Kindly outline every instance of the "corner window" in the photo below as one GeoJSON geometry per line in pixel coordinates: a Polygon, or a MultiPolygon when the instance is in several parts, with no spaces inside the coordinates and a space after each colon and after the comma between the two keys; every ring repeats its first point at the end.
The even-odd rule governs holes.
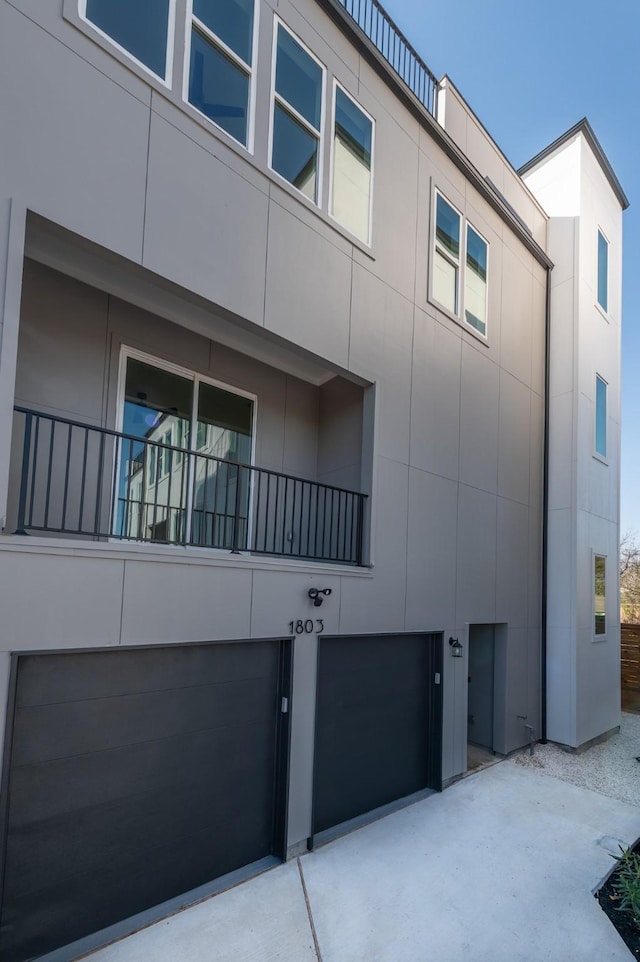
{"type": "Polygon", "coordinates": [[[606,556],[594,555],[594,635],[601,636],[606,634],[606,556]]]}
{"type": "Polygon", "coordinates": [[[323,112],[324,68],[280,22],[276,20],[275,57],[275,71],[273,99],[271,168],[316,204],[319,198],[321,138],[323,112]]]}
{"type": "Polygon", "coordinates": [[[373,121],[339,85],[334,85],[334,117],[332,154],[331,199],[330,213],[339,223],[366,244],[370,243],[372,168],[374,126],[373,121]]]}
{"type": "Polygon", "coordinates": [[[609,244],[602,232],[598,230],[597,274],[597,300],[600,307],[606,312],[608,312],[608,254],[609,244]]]}
{"type": "Polygon", "coordinates": [[[596,375],[595,410],[595,452],[603,458],[606,458],[607,452],[607,383],[598,375],[596,375]]]}
{"type": "Polygon", "coordinates": [[[252,99],[252,74],[254,54],[254,0],[229,0],[223,4],[210,0],[193,0],[189,65],[188,100],[198,110],[242,145],[248,146],[250,133],[250,119],[252,99]]]}
{"type": "Polygon", "coordinates": [[[485,338],[487,333],[488,249],[488,244],[479,233],[437,190],[435,194],[434,241],[431,286],[431,295],[433,300],[458,319],[463,318],[466,323],[485,338]]]}
{"type": "Polygon", "coordinates": [[[167,80],[169,53],[169,23],[172,12],[173,0],[86,0],[80,0],[80,15],[139,63],[163,80],[167,80]]]}

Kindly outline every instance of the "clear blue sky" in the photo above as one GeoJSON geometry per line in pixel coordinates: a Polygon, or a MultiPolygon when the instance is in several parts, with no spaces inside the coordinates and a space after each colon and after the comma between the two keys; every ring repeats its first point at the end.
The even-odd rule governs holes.
{"type": "Polygon", "coordinates": [[[640,0],[610,0],[605,4],[591,0],[484,0],[483,4],[468,0],[382,0],[383,5],[437,77],[447,73],[516,169],[586,115],[589,120],[631,203],[624,215],[622,411],[622,475],[621,530],[640,534],[640,237],[640,0]]]}

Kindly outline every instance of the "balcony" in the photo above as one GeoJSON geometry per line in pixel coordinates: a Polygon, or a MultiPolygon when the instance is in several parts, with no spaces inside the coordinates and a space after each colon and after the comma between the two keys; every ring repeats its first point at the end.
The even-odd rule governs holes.
{"type": "Polygon", "coordinates": [[[388,63],[398,77],[418,99],[428,112],[435,116],[436,110],[437,79],[399,28],[380,4],[375,0],[334,0],[334,3],[343,8],[359,30],[388,63]]]}
{"type": "Polygon", "coordinates": [[[366,495],[216,456],[212,451],[194,450],[86,424],[17,406],[15,410],[20,455],[16,531],[21,534],[37,533],[81,539],[176,545],[352,565],[362,565],[363,526],[366,495]]]}

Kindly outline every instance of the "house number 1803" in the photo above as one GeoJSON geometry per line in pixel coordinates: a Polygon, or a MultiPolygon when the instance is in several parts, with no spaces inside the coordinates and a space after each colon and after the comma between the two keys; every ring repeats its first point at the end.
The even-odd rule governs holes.
{"type": "Polygon", "coordinates": [[[300,635],[304,633],[322,633],[324,630],[324,624],[322,619],[306,619],[308,620],[297,619],[289,622],[289,633],[292,634],[300,635]]]}

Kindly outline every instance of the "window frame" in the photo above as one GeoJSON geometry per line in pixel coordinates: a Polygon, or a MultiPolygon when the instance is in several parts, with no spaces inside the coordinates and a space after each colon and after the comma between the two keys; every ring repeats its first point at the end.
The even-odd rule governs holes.
{"type": "MultiPolygon", "coordinates": [[[[126,385],[127,362],[130,358],[190,380],[195,386],[202,382],[252,401],[252,428],[250,466],[254,468],[257,439],[258,411],[258,397],[253,393],[221,381],[208,375],[174,363],[160,357],[122,343],[119,351],[118,378],[116,394],[115,431],[124,434],[124,413],[126,385]]],[[[193,430],[194,425],[198,424],[198,403],[199,391],[194,389],[190,419],[190,443],[186,450],[197,456],[197,430],[193,430]]],[[[116,458],[112,470],[112,477],[120,478],[120,453],[116,458]]],[[[249,517],[251,523],[253,499],[253,486],[250,486],[249,517]]],[[[149,545],[150,550],[158,546],[152,541],[142,541],[135,544],[149,545]]],[[[202,546],[188,544],[189,549],[203,550],[202,546]]],[[[158,473],[158,463],[159,459],[156,454],[156,480],[160,480],[158,473]]],[[[250,522],[246,537],[249,542],[251,530],[250,522]]],[[[218,552],[227,550],[218,548],[204,548],[218,552]]],[[[169,543],[169,547],[182,547],[182,545],[169,543]]],[[[119,537],[110,539],[121,543],[119,537]]],[[[110,524],[114,525],[116,518],[112,518],[110,524]]]]}
{"type": "Polygon", "coordinates": [[[478,228],[444,193],[435,183],[432,192],[431,235],[429,254],[427,300],[470,333],[484,343],[489,342],[489,297],[490,243],[486,237],[478,228]],[[434,292],[434,273],[436,252],[455,266],[450,254],[438,247],[437,236],[437,200],[438,196],[460,217],[460,248],[458,258],[458,272],[456,292],[457,296],[457,311],[453,311],[437,299],[434,292]],[[486,256],[487,262],[485,288],[485,332],[483,333],[466,320],[466,287],[468,232],[469,227],[486,246],[486,256]]]}
{"type": "Polygon", "coordinates": [[[606,379],[599,373],[595,371],[595,381],[593,434],[593,456],[604,463],[608,463],[607,446],[608,390],[609,385],[606,379]],[[598,450],[598,385],[599,381],[604,387],[604,453],[598,450]]]}
{"type": "Polygon", "coordinates": [[[295,192],[295,196],[301,198],[315,209],[323,210],[324,156],[325,148],[327,68],[304,42],[278,15],[274,13],[274,25],[272,41],[272,51],[269,124],[267,165],[269,172],[275,176],[279,182],[295,192]],[[281,26],[302,49],[320,68],[322,73],[320,123],[319,129],[314,128],[305,118],[276,91],[277,48],[278,32],[281,26]],[[318,161],[315,199],[310,198],[273,167],[273,152],[276,102],[297,123],[318,140],[318,161]]]}
{"type": "Polygon", "coordinates": [[[334,75],[332,87],[332,102],[330,132],[330,156],[328,204],[327,208],[328,216],[339,226],[340,230],[344,231],[355,238],[358,243],[365,244],[368,248],[372,248],[373,220],[373,208],[375,165],[375,134],[376,124],[375,120],[349,92],[334,75]],[[337,92],[338,88],[344,94],[371,123],[371,158],[369,196],[368,215],[368,231],[366,239],[354,234],[333,212],[333,198],[335,163],[335,137],[337,92]]]}
{"type": "Polygon", "coordinates": [[[594,642],[606,641],[608,632],[607,597],[607,555],[593,550],[592,555],[591,567],[592,575],[592,632],[594,642]],[[602,631],[598,631],[596,619],[598,614],[597,609],[596,580],[596,565],[599,558],[604,562],[604,612],[603,610],[604,623],[602,631]]]}
{"type": "Polygon", "coordinates": [[[165,77],[158,74],[136,57],[128,50],[96,24],[86,14],[87,0],[78,0],[77,5],[78,15],[83,25],[116,50],[128,61],[133,64],[168,90],[173,88],[173,64],[175,48],[176,18],[176,8],[178,0],[169,0],[169,7],[167,21],[167,46],[165,60],[165,77]]]}
{"type": "Polygon", "coordinates": [[[596,285],[595,283],[596,296],[595,301],[598,308],[608,320],[610,315],[609,311],[610,277],[609,265],[610,261],[610,242],[606,234],[602,228],[598,225],[597,232],[596,259],[596,285]],[[606,246],[606,268],[605,291],[606,307],[600,301],[599,279],[600,277],[600,238],[601,236],[606,246]]]}
{"type": "Polygon", "coordinates": [[[252,64],[248,65],[233,50],[193,13],[193,0],[187,0],[186,7],[185,36],[185,50],[183,68],[182,101],[202,119],[231,140],[235,144],[253,155],[255,146],[256,88],[260,3],[253,0],[253,33],[251,47],[252,64]],[[207,41],[242,70],[249,77],[249,88],[246,144],[236,138],[191,102],[189,98],[189,85],[191,61],[192,35],[195,27],[207,41]]]}

